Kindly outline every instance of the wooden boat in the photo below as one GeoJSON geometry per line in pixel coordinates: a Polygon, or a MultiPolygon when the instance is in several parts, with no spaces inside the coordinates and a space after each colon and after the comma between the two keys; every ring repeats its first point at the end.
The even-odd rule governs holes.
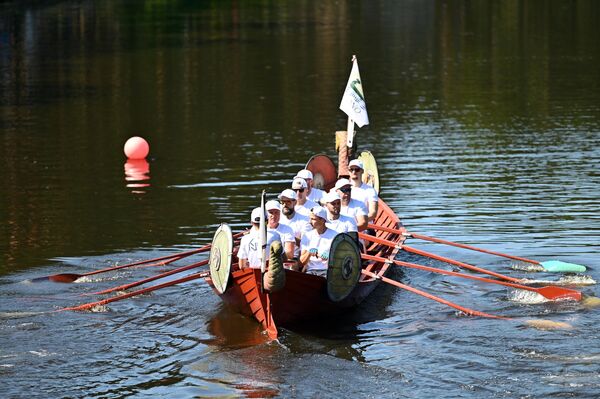
{"type": "MultiPolygon", "coordinates": [[[[328,314],[334,314],[342,309],[359,305],[377,287],[381,280],[358,273],[358,281],[340,301],[332,298],[327,278],[285,269],[285,287],[277,292],[267,292],[263,286],[261,269],[237,269],[237,246],[240,242],[236,242],[232,248],[231,270],[226,286],[218,289],[210,276],[205,279],[224,302],[237,311],[257,320],[272,339],[278,336],[277,326],[292,326],[298,323],[321,317],[328,314]]],[[[393,210],[380,198],[378,212],[374,224],[406,232],[393,210]]],[[[326,178],[324,188],[331,188],[337,177],[337,173],[332,173],[327,163],[309,161],[307,168],[313,168],[313,175],[326,178]],[[315,169],[324,164],[324,170],[315,169]]],[[[374,243],[364,250],[368,254],[392,260],[400,249],[374,243]]],[[[360,267],[379,276],[386,276],[391,264],[384,262],[372,262],[360,260],[360,267]]],[[[378,230],[375,236],[401,245],[405,239],[405,235],[378,230]]]]}

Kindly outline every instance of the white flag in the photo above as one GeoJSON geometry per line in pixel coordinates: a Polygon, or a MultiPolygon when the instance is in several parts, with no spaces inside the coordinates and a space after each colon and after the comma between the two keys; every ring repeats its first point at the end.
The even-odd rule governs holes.
{"type": "Polygon", "coordinates": [[[356,57],[353,57],[353,64],[349,79],[342,99],[340,105],[340,109],[346,113],[350,119],[354,121],[359,127],[369,124],[369,122],[363,89],[356,57]]]}

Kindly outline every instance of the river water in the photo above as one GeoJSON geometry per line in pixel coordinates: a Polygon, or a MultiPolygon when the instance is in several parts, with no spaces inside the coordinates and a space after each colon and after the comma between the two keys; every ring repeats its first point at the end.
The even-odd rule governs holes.
{"type": "MultiPolygon", "coordinates": [[[[191,282],[109,305],[96,312],[52,312],[97,298],[83,294],[156,274],[157,267],[126,269],[73,284],[27,283],[27,279],[62,272],[80,273],[195,248],[210,242],[217,225],[225,221],[236,231],[246,228],[250,210],[258,204],[260,191],[279,192],[314,153],[333,154],[334,132],[345,128],[345,116],[338,108],[354,54],[358,56],[371,124],[358,132],[358,143],[377,157],[382,183],[381,196],[398,213],[408,230],[540,260],[559,259],[589,266],[587,276],[599,281],[600,205],[600,4],[594,1],[506,1],[502,2],[386,1],[289,2],[85,1],[1,2],[0,7],[0,390],[4,398],[239,397],[590,397],[600,396],[599,310],[581,303],[523,303],[507,288],[411,270],[394,272],[394,279],[480,311],[514,317],[510,321],[465,317],[438,303],[392,287],[381,287],[359,308],[299,330],[283,330],[279,341],[269,343],[254,322],[228,310],[202,281],[191,282]],[[148,164],[126,164],[122,149],[128,136],[143,135],[152,146],[148,164]],[[570,324],[572,329],[542,330],[530,327],[526,320],[541,318],[570,324]]],[[[556,280],[561,276],[513,269],[512,260],[411,240],[412,245],[518,277],[556,280]]],[[[412,259],[451,270],[452,266],[416,257],[412,259]]],[[[597,286],[579,287],[587,296],[597,296],[597,286]]],[[[180,266],[204,258],[200,255],[176,262],[180,266]]]]}

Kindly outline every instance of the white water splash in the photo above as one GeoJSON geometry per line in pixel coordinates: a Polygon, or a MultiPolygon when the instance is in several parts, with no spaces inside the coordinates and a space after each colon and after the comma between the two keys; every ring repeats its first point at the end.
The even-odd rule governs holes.
{"type": "Polygon", "coordinates": [[[526,304],[539,304],[549,302],[549,300],[540,294],[536,292],[524,290],[514,289],[516,290],[509,290],[508,295],[508,299],[514,302],[526,304]]]}
{"type": "Polygon", "coordinates": [[[555,281],[543,280],[525,279],[521,280],[521,284],[534,285],[544,285],[567,286],[587,286],[594,285],[598,282],[588,275],[573,275],[571,276],[564,276],[559,279],[555,281]]]}

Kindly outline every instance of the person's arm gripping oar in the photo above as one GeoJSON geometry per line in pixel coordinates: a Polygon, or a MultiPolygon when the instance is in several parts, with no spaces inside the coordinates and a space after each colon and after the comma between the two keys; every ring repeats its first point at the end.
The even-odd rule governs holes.
{"type": "Polygon", "coordinates": [[[579,301],[583,298],[581,292],[560,287],[552,286],[541,287],[537,288],[514,283],[505,282],[476,276],[449,271],[427,266],[395,260],[391,260],[384,258],[364,254],[361,258],[368,260],[380,262],[385,262],[396,265],[441,274],[468,279],[494,284],[506,286],[513,288],[535,292],[550,300],[556,301],[563,300],[574,300],[579,301]]]}
{"type": "Polygon", "coordinates": [[[376,225],[370,223],[369,228],[399,234],[404,234],[405,236],[423,240],[461,248],[498,256],[542,266],[543,271],[550,272],[576,273],[585,272],[586,268],[585,266],[556,260],[544,261],[542,262],[525,258],[476,247],[470,245],[458,243],[424,235],[410,232],[402,232],[399,230],[376,225]]]}

